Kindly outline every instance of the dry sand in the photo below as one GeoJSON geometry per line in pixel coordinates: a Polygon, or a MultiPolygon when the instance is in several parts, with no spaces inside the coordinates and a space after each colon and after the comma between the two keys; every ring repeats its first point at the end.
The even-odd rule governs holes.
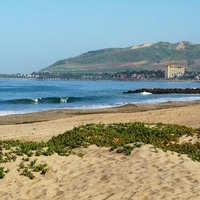
{"type": "MultiPolygon", "coordinates": [[[[192,199],[196,200],[200,199],[200,163],[191,160],[185,156],[178,156],[176,153],[159,151],[155,153],[155,149],[150,145],[145,145],[140,148],[134,150],[130,156],[125,156],[114,152],[110,152],[108,148],[99,148],[92,146],[86,149],[77,149],[87,154],[83,158],[73,155],[66,157],[55,155],[47,157],[42,156],[37,159],[42,162],[48,163],[49,169],[45,176],[37,175],[35,179],[31,180],[24,176],[20,176],[17,170],[19,163],[19,158],[14,162],[3,164],[11,170],[4,178],[0,180],[1,184],[0,191],[0,199],[49,199],[89,199],[93,200],[110,199],[125,199],[148,200],[172,199],[177,200],[192,199]]],[[[57,135],[76,126],[83,124],[92,123],[134,122],[135,121],[172,123],[190,126],[195,128],[200,127],[200,106],[199,102],[193,103],[183,103],[170,103],[159,105],[131,105],[114,109],[83,111],[74,111],[61,110],[22,115],[17,115],[0,117],[0,139],[42,140],[46,141],[54,135],[57,135]]]]}

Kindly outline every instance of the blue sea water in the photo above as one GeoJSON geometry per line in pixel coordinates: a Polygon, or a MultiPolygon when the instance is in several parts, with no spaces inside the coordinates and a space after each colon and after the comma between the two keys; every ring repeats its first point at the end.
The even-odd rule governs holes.
{"type": "Polygon", "coordinates": [[[142,88],[200,88],[200,83],[188,82],[140,82],[104,81],[46,81],[26,80],[16,79],[18,80],[8,79],[0,79],[0,116],[4,115],[35,112],[56,109],[91,109],[102,108],[115,107],[132,103],[141,103],[154,104],[171,101],[191,101],[200,100],[200,94],[157,94],[159,95],[151,94],[123,94],[124,91],[132,90],[142,88]]]}

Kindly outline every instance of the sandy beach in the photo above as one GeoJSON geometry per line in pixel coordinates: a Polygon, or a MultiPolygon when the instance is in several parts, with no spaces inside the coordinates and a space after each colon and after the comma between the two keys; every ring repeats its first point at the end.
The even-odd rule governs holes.
{"type": "MultiPolygon", "coordinates": [[[[59,156],[56,154],[48,157],[44,156],[37,157],[40,162],[48,163],[49,168],[47,172],[44,176],[37,176],[32,180],[22,176],[17,173],[17,167],[20,161],[18,159],[14,162],[3,164],[11,171],[2,179],[0,179],[1,184],[0,193],[0,199],[78,199],[88,199],[95,200],[108,199],[112,200],[119,199],[154,200],[167,199],[196,200],[200,198],[200,163],[193,161],[184,155],[180,156],[176,153],[161,151],[155,152],[154,148],[150,145],[144,145],[140,148],[136,148],[130,156],[110,152],[108,148],[99,148],[93,145],[87,148],[82,148],[78,150],[86,154],[82,158],[75,155],[65,157],[59,156]]],[[[106,109],[92,110],[58,110],[20,115],[0,116],[0,140],[17,139],[35,141],[48,141],[52,136],[60,134],[72,129],[76,126],[91,123],[109,123],[134,122],[138,121],[152,123],[162,122],[164,123],[184,125],[195,128],[200,128],[200,102],[172,102],[168,103],[155,105],[128,105],[123,107],[106,109]]]]}

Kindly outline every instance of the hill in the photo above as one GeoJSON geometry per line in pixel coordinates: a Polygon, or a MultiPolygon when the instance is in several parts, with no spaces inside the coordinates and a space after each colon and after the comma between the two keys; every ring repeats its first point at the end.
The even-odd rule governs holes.
{"type": "Polygon", "coordinates": [[[133,46],[125,48],[110,48],[97,50],[88,52],[75,57],[57,61],[57,62],[46,68],[41,70],[40,72],[60,73],[69,72],[84,72],[88,73],[103,72],[115,72],[129,70],[164,70],[164,67],[169,64],[177,64],[184,65],[188,71],[200,71],[200,44],[195,44],[185,41],[173,44],[166,42],[161,42],[150,44],[145,44],[133,46]]]}

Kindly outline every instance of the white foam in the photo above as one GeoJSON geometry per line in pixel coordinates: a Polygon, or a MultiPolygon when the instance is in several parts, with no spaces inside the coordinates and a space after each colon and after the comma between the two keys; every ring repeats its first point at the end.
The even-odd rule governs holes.
{"type": "Polygon", "coordinates": [[[187,97],[173,98],[166,98],[152,99],[142,101],[141,103],[154,104],[167,102],[174,101],[195,101],[200,100],[200,95],[199,97],[195,96],[197,97],[187,97]]]}
{"type": "Polygon", "coordinates": [[[28,112],[23,111],[25,112],[21,111],[1,111],[0,114],[0,116],[4,116],[18,114],[24,114],[28,112]]]}
{"type": "Polygon", "coordinates": [[[63,109],[84,109],[88,110],[93,109],[97,109],[108,108],[117,107],[113,105],[87,105],[85,106],[79,106],[81,107],[76,106],[72,107],[67,107],[63,109]]]}
{"type": "Polygon", "coordinates": [[[67,103],[68,99],[69,98],[61,98],[60,101],[62,103],[67,103]]]}
{"type": "Polygon", "coordinates": [[[33,98],[33,101],[37,104],[38,104],[39,98],[33,98]]]}
{"type": "Polygon", "coordinates": [[[152,94],[152,93],[144,91],[145,92],[141,92],[142,95],[147,95],[152,94]]]}

